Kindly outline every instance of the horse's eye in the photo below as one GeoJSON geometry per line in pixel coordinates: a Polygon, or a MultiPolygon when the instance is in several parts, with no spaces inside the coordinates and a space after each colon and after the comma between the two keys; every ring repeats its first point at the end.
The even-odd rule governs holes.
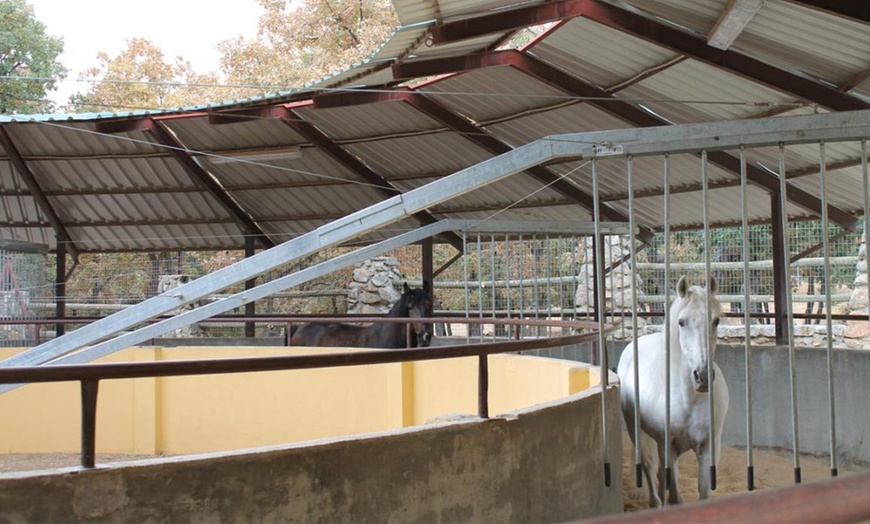
{"type": "Polygon", "coordinates": [[[678,323],[680,327],[685,327],[686,323],[685,319],[680,319],[679,318],[678,323]]]}

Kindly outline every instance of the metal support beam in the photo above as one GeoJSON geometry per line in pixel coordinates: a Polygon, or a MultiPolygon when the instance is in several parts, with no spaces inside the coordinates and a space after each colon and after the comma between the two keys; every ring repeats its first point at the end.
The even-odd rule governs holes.
{"type": "Polygon", "coordinates": [[[724,50],[728,49],[756,14],[763,4],[763,0],[731,0],[724,10],[715,24],[708,34],[707,41],[708,45],[718,49],[724,50]]]}
{"type": "MultiPolygon", "coordinates": [[[[537,141],[515,149],[505,156],[490,159],[418,188],[360,210],[230,266],[146,300],[141,303],[2,361],[0,367],[43,364],[201,299],[232,285],[240,283],[315,252],[347,241],[443,202],[515,174],[552,158],[552,146],[545,141],[537,141]]],[[[190,313],[210,311],[206,305],[169,319],[187,318],[190,313]]],[[[220,307],[239,307],[226,299],[219,302],[220,307]]],[[[138,334],[149,331],[150,326],[134,332],[138,334]]],[[[108,342],[125,341],[123,335],[108,342]]],[[[127,345],[141,342],[147,338],[130,341],[127,345]]]]}
{"type": "Polygon", "coordinates": [[[821,11],[850,18],[860,22],[870,23],[870,10],[865,2],[854,0],[785,0],[791,3],[807,7],[821,11]]]}
{"type": "MultiPolygon", "coordinates": [[[[499,11],[488,15],[437,25],[432,28],[433,41],[436,45],[445,44],[493,33],[581,16],[611,28],[619,30],[753,80],[829,109],[843,111],[870,108],[870,104],[856,97],[842,93],[823,84],[734,51],[717,49],[709,46],[704,40],[653,19],[600,0],[563,0],[536,4],[515,9],[499,11]]],[[[855,10],[860,10],[860,2],[856,2],[855,10]]]]}
{"type": "Polygon", "coordinates": [[[44,193],[32,172],[10,136],[6,127],[0,127],[0,142],[16,172],[26,185],[41,212],[45,215],[55,232],[56,236],[67,239],[66,249],[73,258],[77,261],[79,252],[76,246],[71,240],[64,224],[44,193]]]}

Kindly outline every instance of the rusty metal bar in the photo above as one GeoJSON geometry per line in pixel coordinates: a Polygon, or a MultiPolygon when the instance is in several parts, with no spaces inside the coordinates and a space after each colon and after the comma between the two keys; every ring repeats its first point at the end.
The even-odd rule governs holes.
{"type": "Polygon", "coordinates": [[[870,518],[870,504],[866,501],[870,490],[870,472],[781,488],[755,491],[737,496],[677,506],[670,506],[652,511],[643,511],[583,521],[588,524],[632,523],[715,522],[823,522],[827,524],[867,522],[870,518]]]}
{"type": "Polygon", "coordinates": [[[478,411],[480,418],[484,419],[489,418],[488,401],[488,355],[479,355],[478,374],[478,411]]]}
{"type": "MultiPolygon", "coordinates": [[[[0,384],[93,380],[216,374],[337,367],[395,363],[410,361],[437,360],[532,350],[593,342],[598,336],[597,332],[558,337],[489,343],[392,350],[375,350],[352,353],[318,354],[296,356],[260,357],[152,362],[109,363],[82,365],[49,365],[0,368],[0,384]]],[[[591,322],[527,320],[527,322],[559,327],[588,328],[591,322]]],[[[511,323],[502,319],[484,319],[489,323],[511,323]]],[[[473,321],[478,319],[459,318],[454,321],[473,321]]]]}
{"type": "Polygon", "coordinates": [[[96,435],[96,416],[98,387],[99,383],[97,379],[89,378],[80,380],[81,386],[81,455],[80,459],[82,468],[95,468],[96,435]]]}

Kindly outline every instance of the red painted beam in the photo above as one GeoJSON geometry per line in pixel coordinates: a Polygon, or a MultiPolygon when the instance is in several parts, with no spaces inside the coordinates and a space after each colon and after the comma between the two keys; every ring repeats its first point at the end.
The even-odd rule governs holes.
{"type": "MultiPolygon", "coordinates": [[[[554,87],[587,100],[591,104],[636,126],[649,127],[669,125],[670,123],[650,113],[631,103],[624,101],[561,70],[553,67],[525,53],[513,49],[481,55],[468,55],[457,61],[451,57],[413,61],[394,66],[394,74],[402,74],[410,70],[414,72],[436,71],[440,74],[449,73],[448,67],[452,65],[465,69],[470,68],[500,66],[511,66],[554,87]]],[[[815,196],[790,185],[787,191],[789,200],[817,214],[821,214],[821,201],[815,196]]],[[[778,178],[754,165],[747,165],[747,175],[750,181],[774,193],[779,190],[778,178]]],[[[726,152],[720,151],[708,152],[708,160],[736,174],[740,173],[739,159],[726,152]]],[[[829,204],[828,209],[832,221],[851,231],[856,227],[856,220],[853,216],[829,204]]]]}
{"type": "Polygon", "coordinates": [[[437,44],[444,44],[519,27],[581,16],[702,61],[829,109],[841,111],[870,108],[870,104],[850,95],[842,93],[825,85],[731,50],[720,50],[707,45],[704,40],[654,20],[611,4],[595,0],[564,0],[504,11],[470,19],[438,25],[433,28],[433,41],[437,44]]]}
{"type": "Polygon", "coordinates": [[[854,20],[866,23],[870,23],[870,7],[865,0],[786,0],[792,3],[815,9],[821,11],[853,19],[854,20]]]}

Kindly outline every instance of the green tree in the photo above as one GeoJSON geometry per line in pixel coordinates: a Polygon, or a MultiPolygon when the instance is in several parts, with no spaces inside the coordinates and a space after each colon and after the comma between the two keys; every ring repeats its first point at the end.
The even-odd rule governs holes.
{"type": "MultiPolygon", "coordinates": [[[[392,33],[399,23],[390,0],[307,0],[300,5],[286,0],[259,0],[265,11],[260,19],[257,39],[250,41],[240,38],[225,41],[217,46],[222,55],[221,68],[229,84],[266,87],[265,92],[299,87],[362,61],[373,53],[392,33]]],[[[265,90],[252,87],[238,90],[233,96],[249,96],[265,90]]]]}
{"type": "Polygon", "coordinates": [[[172,61],[167,60],[160,48],[147,39],[135,38],[127,41],[127,48],[114,58],[105,53],[98,53],[97,58],[100,64],[85,71],[82,79],[94,82],[88,92],[75,94],[71,99],[72,106],[83,111],[115,111],[121,109],[141,109],[174,108],[211,102],[221,97],[217,77],[213,74],[199,74],[194,72],[189,62],[177,57],[172,61]]]}
{"type": "Polygon", "coordinates": [[[67,71],[56,58],[63,52],[63,38],[48,35],[44,24],[35,19],[33,8],[23,0],[2,0],[0,4],[0,111],[4,114],[23,114],[52,112],[55,104],[46,99],[46,92],[55,89],[56,82],[64,78],[67,71]]]}

